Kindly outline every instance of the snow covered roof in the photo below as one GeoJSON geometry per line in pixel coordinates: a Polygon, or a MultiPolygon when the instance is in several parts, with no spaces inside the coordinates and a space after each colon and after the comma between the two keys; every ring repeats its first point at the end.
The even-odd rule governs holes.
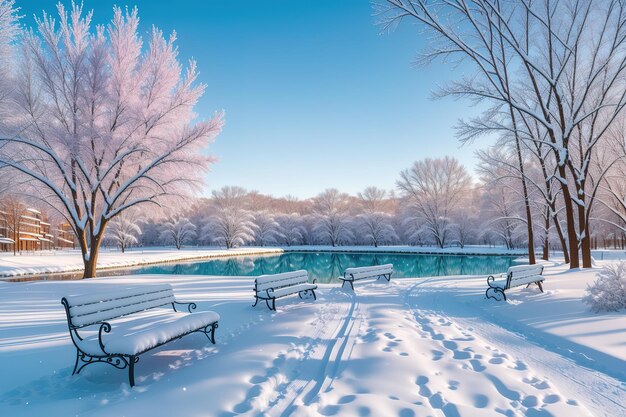
{"type": "Polygon", "coordinates": [[[53,241],[49,239],[41,237],[39,237],[39,241],[43,241],[53,243],[53,241]]]}
{"type": "Polygon", "coordinates": [[[39,242],[39,240],[35,238],[21,238],[20,236],[20,240],[23,241],[28,241],[39,242]]]}
{"type": "MultiPolygon", "coordinates": [[[[24,231],[20,231],[19,234],[21,235],[25,235],[29,236],[38,237],[41,235],[37,233],[26,232],[24,231]]],[[[19,238],[23,240],[25,239],[19,238]]]]}
{"type": "Polygon", "coordinates": [[[20,216],[21,218],[30,220],[39,221],[39,219],[38,218],[24,215],[20,216]]]}
{"type": "Polygon", "coordinates": [[[65,239],[60,237],[57,237],[58,240],[66,243],[73,244],[74,242],[70,240],[65,239]]]}
{"type": "Polygon", "coordinates": [[[26,226],[37,227],[38,229],[39,225],[31,223],[25,222],[21,222],[19,223],[26,226]]]}
{"type": "Polygon", "coordinates": [[[33,208],[27,208],[26,210],[32,213],[39,214],[41,214],[41,212],[33,208]]]}
{"type": "Polygon", "coordinates": [[[14,244],[15,242],[15,241],[9,238],[1,237],[0,238],[0,244],[14,244]]]}

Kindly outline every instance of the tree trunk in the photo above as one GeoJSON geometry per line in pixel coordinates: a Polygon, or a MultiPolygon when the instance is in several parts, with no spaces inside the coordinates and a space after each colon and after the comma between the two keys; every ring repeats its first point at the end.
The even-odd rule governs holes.
{"type": "MultiPolygon", "coordinates": [[[[557,215],[555,214],[553,217],[553,221],[557,232],[564,256],[564,261],[566,264],[570,263],[569,252],[566,240],[565,238],[557,215]]],[[[556,213],[553,206],[552,211],[556,213]]]]}
{"type": "MultiPolygon", "coordinates": [[[[516,128],[515,133],[516,150],[518,159],[518,163],[520,171],[520,177],[522,185],[523,195],[525,206],[525,212],[527,221],[528,247],[529,264],[534,265],[536,262],[534,248],[534,236],[531,210],[528,192],[528,189],[525,176],[524,167],[520,144],[520,140],[516,128]]],[[[514,126],[516,126],[515,114],[511,108],[510,112],[514,126]]]]}
{"type": "Polygon", "coordinates": [[[549,239],[550,217],[550,207],[548,206],[546,207],[545,222],[545,234],[544,238],[543,247],[542,259],[545,260],[549,260],[549,239]]]}
{"type": "Polygon", "coordinates": [[[97,267],[97,261],[99,253],[100,243],[97,237],[91,240],[91,245],[89,248],[88,257],[86,260],[84,255],[83,257],[84,263],[84,273],[83,278],[92,278],[96,277],[97,267]]]}
{"type": "Polygon", "coordinates": [[[582,258],[583,268],[592,268],[591,258],[591,254],[590,235],[588,225],[586,220],[585,211],[585,207],[578,205],[578,214],[579,226],[580,234],[582,237],[580,241],[580,246],[582,258]]]}
{"type": "MultiPolygon", "coordinates": [[[[578,240],[576,236],[576,227],[575,225],[573,208],[568,185],[566,183],[559,181],[562,191],[565,209],[567,229],[567,237],[570,259],[570,269],[576,269],[580,266],[579,261],[578,240]]],[[[559,165],[558,169],[561,180],[565,181],[567,177],[565,167],[559,165]]]]}

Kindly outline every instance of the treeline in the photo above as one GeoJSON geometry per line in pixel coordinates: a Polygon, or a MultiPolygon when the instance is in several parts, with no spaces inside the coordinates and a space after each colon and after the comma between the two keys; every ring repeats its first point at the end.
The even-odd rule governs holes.
{"type": "MultiPolygon", "coordinates": [[[[518,181],[502,175],[485,161],[480,167],[481,177],[475,182],[455,158],[446,157],[441,159],[425,159],[402,171],[394,189],[390,190],[369,187],[353,196],[334,189],[328,189],[309,200],[286,197],[278,198],[234,186],[214,191],[210,198],[200,198],[187,208],[167,214],[144,216],[132,210],[117,217],[110,225],[107,242],[123,248],[134,245],[150,246],[173,245],[179,248],[185,245],[215,245],[229,248],[247,245],[333,245],[423,245],[440,247],[474,245],[503,246],[510,249],[529,247],[524,202],[518,181]]],[[[546,209],[545,201],[538,192],[532,191],[532,209],[538,222],[532,226],[537,230],[534,242],[547,260],[551,249],[562,250],[564,229],[559,229],[561,208],[556,204],[553,213],[546,209]],[[556,218],[557,222],[541,223],[542,214],[556,218]]],[[[594,246],[623,246],[624,236],[619,217],[599,203],[595,212],[605,220],[593,220],[592,242],[594,246]]]]}

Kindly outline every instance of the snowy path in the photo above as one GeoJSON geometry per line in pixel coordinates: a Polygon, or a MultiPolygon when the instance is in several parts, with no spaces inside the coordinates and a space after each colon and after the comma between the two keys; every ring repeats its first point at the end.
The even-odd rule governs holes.
{"type": "MultiPolygon", "coordinates": [[[[252,307],[252,282],[250,278],[138,276],[75,282],[0,283],[0,365],[9,378],[0,379],[0,415],[25,416],[46,414],[50,416],[173,415],[225,417],[351,416],[450,417],[501,416],[612,417],[625,415],[626,382],[618,374],[602,371],[613,364],[624,365],[623,355],[608,360],[599,353],[587,360],[576,358],[594,349],[567,354],[566,350],[577,345],[550,333],[547,344],[531,330],[520,332],[527,325],[511,320],[510,313],[529,315],[528,310],[549,303],[548,297],[569,296],[569,293],[539,295],[531,290],[515,295],[509,304],[486,303],[482,295],[483,282],[465,278],[439,278],[358,284],[355,293],[332,285],[321,285],[318,300],[280,299],[275,313],[262,306],[252,307]],[[207,344],[201,336],[189,336],[141,356],[137,371],[137,386],[130,390],[124,372],[95,364],[79,376],[71,376],[73,351],[59,299],[62,294],[98,291],[112,285],[135,285],[170,281],[181,299],[198,301],[198,310],[214,309],[222,315],[215,345],[207,344]],[[605,361],[589,368],[598,358],[605,361]]],[[[582,328],[586,333],[598,326],[603,317],[596,317],[582,328]]],[[[626,320],[612,315],[609,322],[621,328],[626,320]]]]}
{"type": "Polygon", "coordinates": [[[504,329],[480,320],[453,320],[445,312],[420,309],[420,282],[407,290],[405,285],[372,284],[358,288],[356,292],[367,292],[368,299],[333,288],[327,296],[336,301],[320,309],[314,332],[306,342],[280,354],[266,375],[258,375],[253,378],[254,385],[243,402],[224,415],[266,415],[270,416],[353,415],[443,416],[447,417],[519,415],[532,416],[620,416],[626,411],[619,401],[624,392],[619,382],[600,373],[582,368],[568,359],[543,349],[504,329]],[[285,367],[287,357],[297,359],[285,367]],[[280,383],[272,376],[281,373],[280,383]],[[256,402],[252,399],[265,396],[265,400],[256,402]]]}

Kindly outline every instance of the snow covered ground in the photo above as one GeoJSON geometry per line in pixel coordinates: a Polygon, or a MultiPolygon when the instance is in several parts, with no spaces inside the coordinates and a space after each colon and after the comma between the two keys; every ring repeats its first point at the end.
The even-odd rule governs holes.
{"type": "MultiPolygon", "coordinates": [[[[404,253],[455,254],[523,255],[525,251],[515,250],[507,250],[501,247],[467,246],[463,249],[451,247],[442,249],[430,247],[392,246],[371,247],[367,246],[343,246],[339,247],[323,246],[294,246],[290,247],[244,247],[227,250],[213,247],[203,248],[185,248],[178,250],[171,248],[150,248],[130,249],[123,253],[119,251],[105,249],[101,251],[98,260],[98,266],[101,270],[107,268],[120,268],[165,262],[186,261],[231,256],[256,255],[273,255],[288,251],[382,252],[404,253]]],[[[43,251],[15,256],[11,253],[0,253],[0,277],[13,277],[26,275],[71,272],[82,271],[83,266],[80,251],[76,250],[60,250],[58,251],[43,251]]]]}
{"type": "MultiPolygon", "coordinates": [[[[227,250],[216,248],[183,248],[179,250],[172,248],[129,249],[125,253],[115,250],[102,250],[98,258],[98,266],[100,270],[108,268],[120,268],[166,262],[185,261],[199,259],[208,259],[218,257],[232,256],[280,254],[284,251],[279,248],[244,247],[227,250]]],[[[0,253],[0,277],[13,277],[32,274],[44,274],[83,271],[83,265],[80,250],[59,250],[57,251],[43,251],[15,256],[11,253],[0,253]]]]}
{"type": "Polygon", "coordinates": [[[82,281],[0,282],[0,415],[5,416],[123,416],[334,416],[564,416],[626,416],[626,313],[597,314],[589,313],[580,300],[586,285],[594,279],[594,271],[567,272],[562,266],[552,266],[547,268],[544,295],[534,288],[511,290],[509,303],[484,299],[485,277],[443,277],[358,283],[355,293],[331,284],[321,286],[317,302],[291,298],[278,300],[276,314],[262,305],[252,308],[252,279],[239,277],[169,276],[113,277],[82,281]],[[193,334],[142,355],[136,369],[137,387],[129,389],[126,372],[101,364],[89,366],[78,376],[71,376],[75,351],[69,338],[60,299],[62,295],[93,292],[108,288],[171,281],[180,300],[199,301],[198,310],[216,310],[221,316],[216,345],[208,344],[205,336],[193,334]]]}

